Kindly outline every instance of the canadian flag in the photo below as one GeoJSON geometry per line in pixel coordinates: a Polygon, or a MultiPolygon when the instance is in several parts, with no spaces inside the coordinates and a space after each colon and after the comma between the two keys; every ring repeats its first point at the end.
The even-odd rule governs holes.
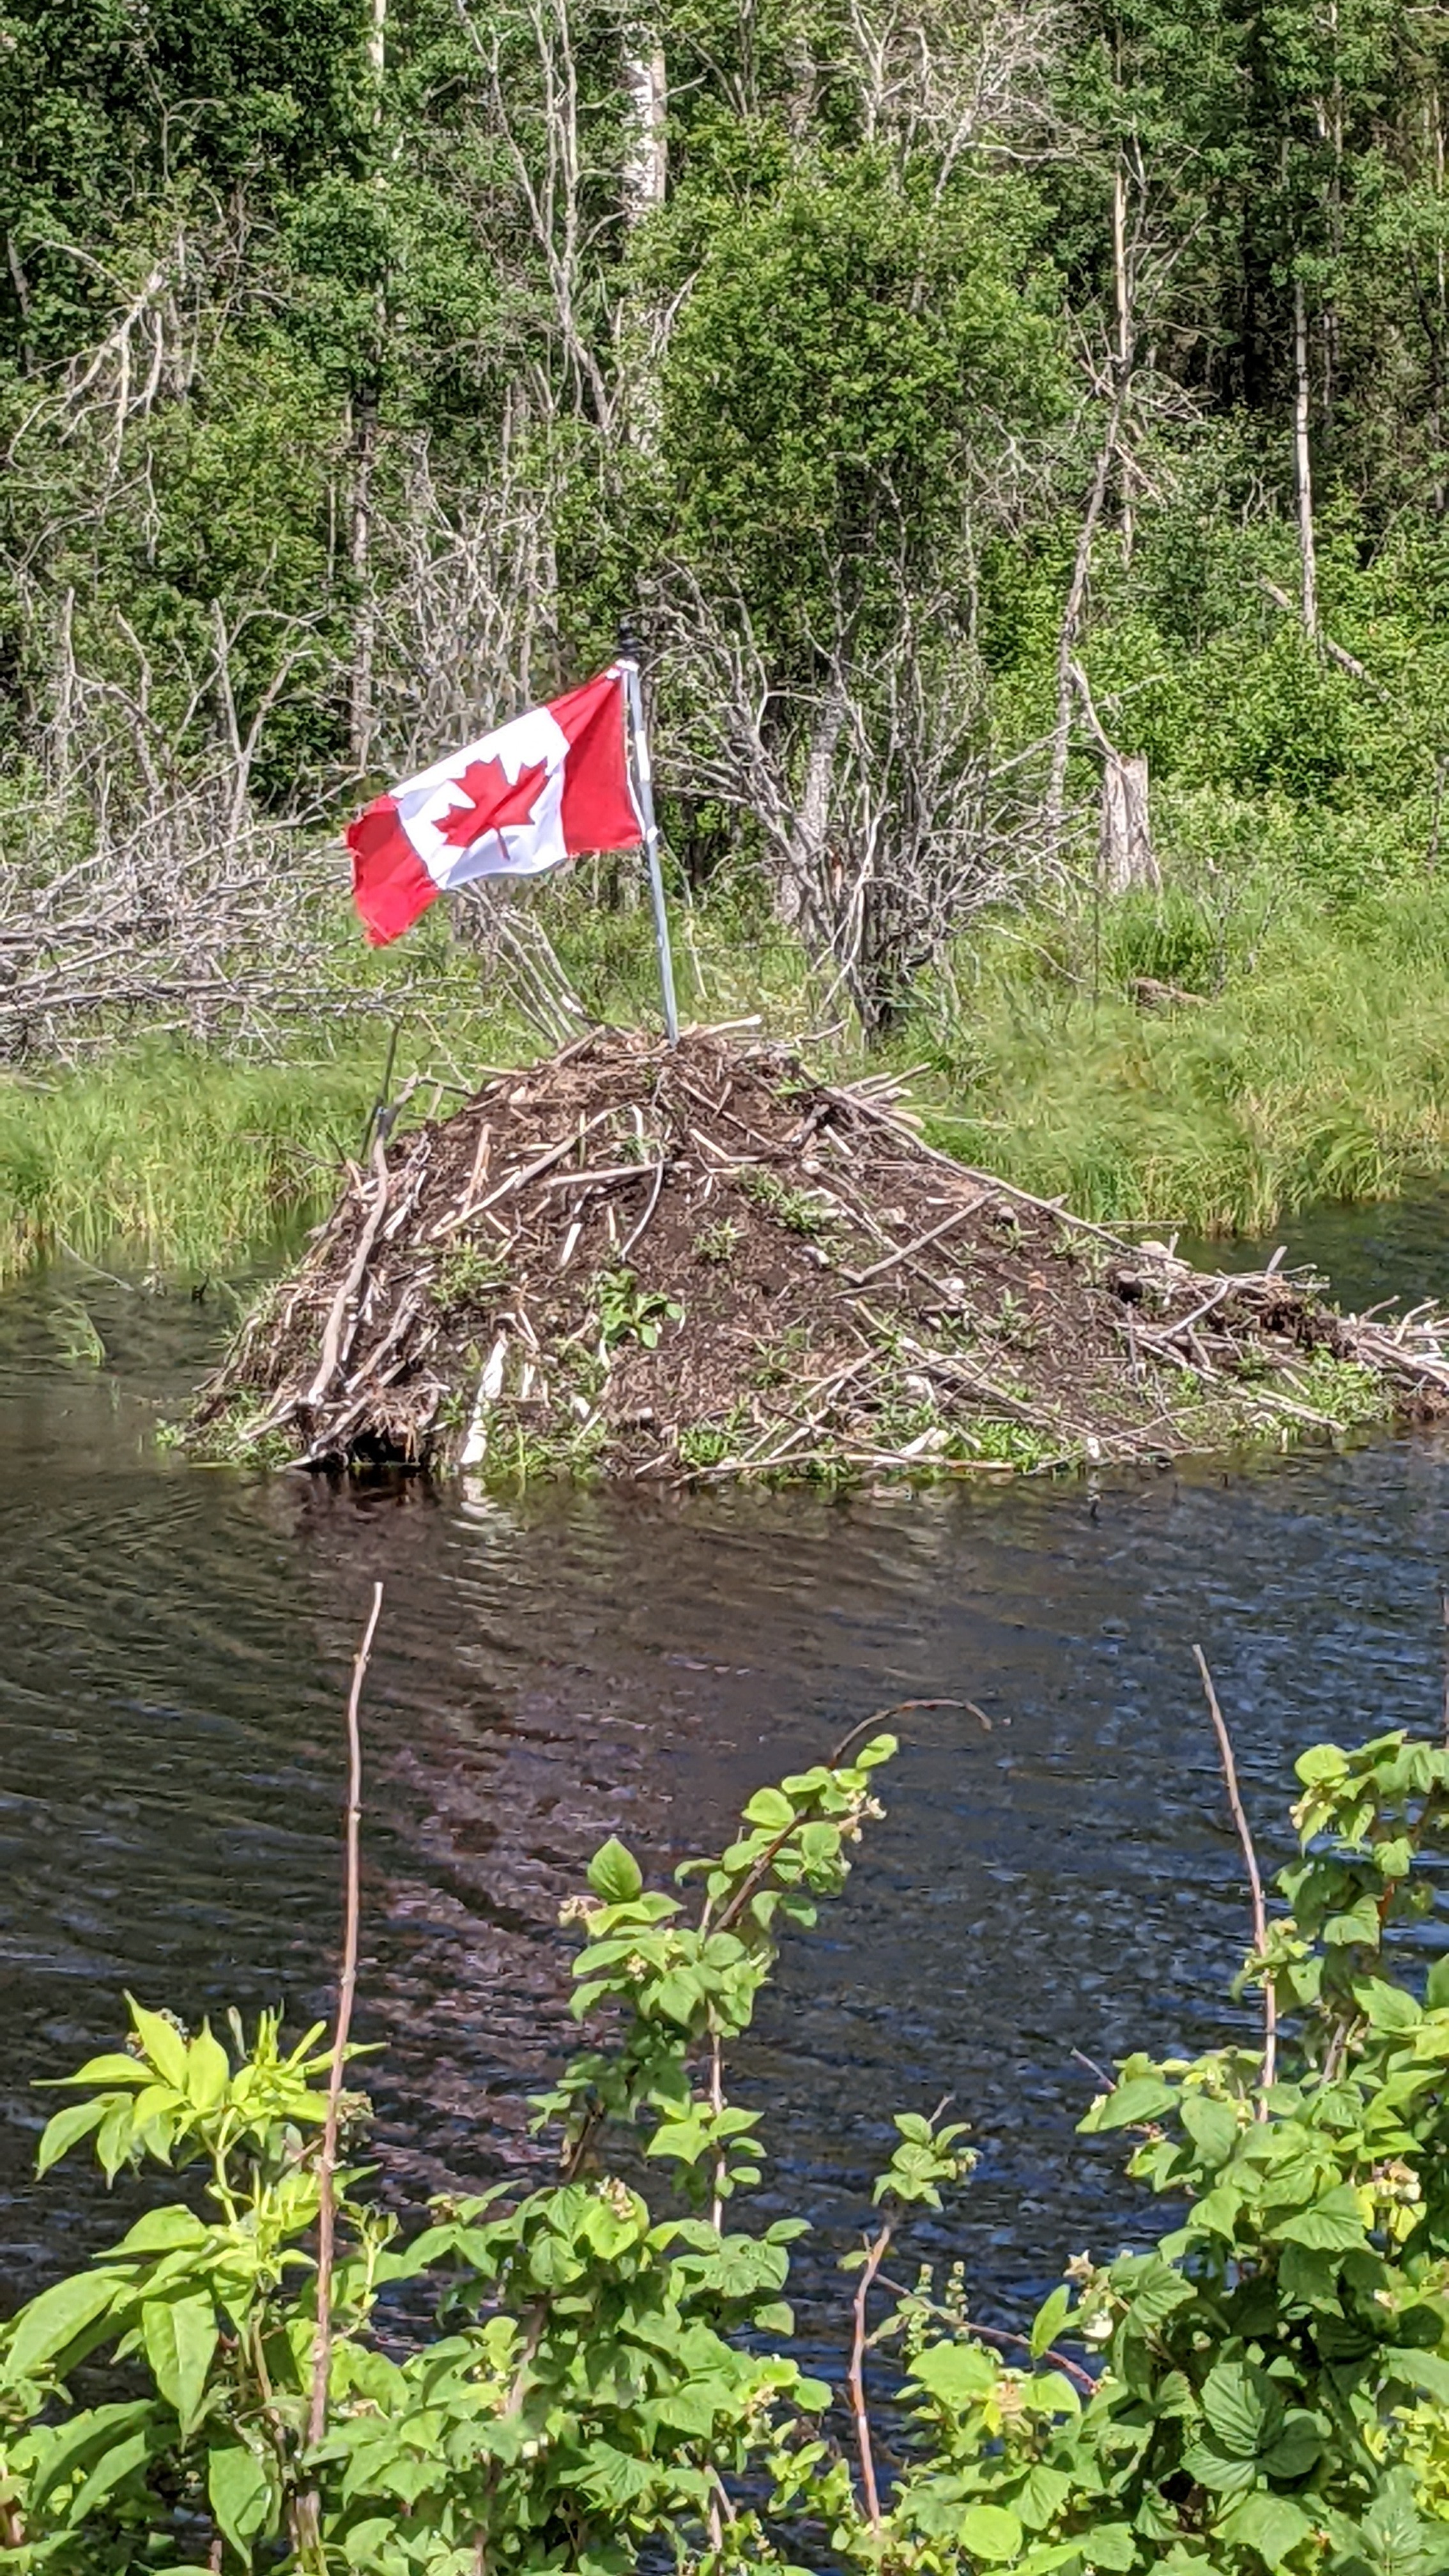
{"type": "Polygon", "coordinates": [[[538,874],[575,855],[633,847],[645,837],[628,775],[625,676],[616,665],[570,693],[514,719],[375,800],[349,826],[346,838],[352,853],[354,899],[372,945],[384,945],[399,936],[442,892],[485,876],[538,874]]]}

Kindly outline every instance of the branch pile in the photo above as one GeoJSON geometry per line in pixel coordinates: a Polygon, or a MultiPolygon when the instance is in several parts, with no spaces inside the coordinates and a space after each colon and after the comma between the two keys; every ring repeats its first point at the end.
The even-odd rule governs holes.
{"type": "Polygon", "coordinates": [[[789,1051],[729,1029],[687,1031],[675,1053],[636,1034],[596,1031],[526,1072],[496,1076],[458,1113],[375,1143],[294,1275],[269,1292],[198,1399],[190,1437],[214,1453],[326,1465],[393,1460],[469,1467],[504,1479],[554,1470],[692,1483],[736,1477],[843,1479],[893,1470],[965,1474],[1097,1460],[1163,1458],[1247,1438],[1449,1406],[1449,1320],[1424,1307],[1396,1323],[1340,1317],[1306,1273],[1200,1274],[1160,1245],[1134,1245],[934,1151],[911,1128],[891,1082],[835,1087],[813,1077],[789,1051]]]}

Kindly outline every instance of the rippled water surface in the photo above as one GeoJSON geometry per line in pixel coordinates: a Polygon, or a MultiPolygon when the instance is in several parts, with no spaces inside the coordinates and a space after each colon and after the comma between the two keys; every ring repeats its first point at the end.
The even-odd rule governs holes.
{"type": "MultiPolygon", "coordinates": [[[[595,1841],[614,1830],[657,1867],[722,1837],[740,1799],[886,1702],[937,1695],[976,1703],[917,1715],[846,1899],[789,1956],[742,2070],[742,2089],[770,2101],[771,2190],[815,2216],[804,2281],[822,2350],[832,2334],[833,2258],[858,2222],[894,2107],[928,2107],[948,2092],[976,2128],[981,2172],[934,2247],[965,2256],[983,2315],[1014,2319],[1082,2244],[1112,2252],[1144,2224],[1113,2147],[1073,2137],[1094,2082],[1079,2060],[1210,2036],[1243,1938],[1244,1898],[1190,1656],[1199,1638],[1213,1661],[1263,1843],[1277,1852],[1293,1751],[1316,1734],[1436,1722],[1442,1695],[1440,1592],[1449,1571],[1449,1445],[1439,1432],[1127,1481],[867,1500],[551,1498],[516,1509],[414,1485],[373,1492],[191,1467],[156,1448],[152,1425],[201,1369],[222,1327],[211,1306],[51,1275],[0,1298],[0,1953],[5,1969],[0,2088],[0,2298],[23,2297],[120,2217],[77,2163],[36,2186],[29,2169],[48,2098],[33,2087],[116,2035],[125,1987],[190,2017],[228,2002],[325,2010],[336,1942],[344,1680],[374,1577],[387,1591],[367,1705],[362,2035],[382,2044],[372,2071],[385,2190],[401,2201],[530,2155],[524,2097],[561,2043],[566,1947],[555,1916],[595,1841]],[[103,1336],[104,1367],[68,1362],[65,1302],[81,1298],[103,1336]]],[[[1445,1289],[1445,1206],[1286,1229],[1357,1301],[1445,1289]]]]}

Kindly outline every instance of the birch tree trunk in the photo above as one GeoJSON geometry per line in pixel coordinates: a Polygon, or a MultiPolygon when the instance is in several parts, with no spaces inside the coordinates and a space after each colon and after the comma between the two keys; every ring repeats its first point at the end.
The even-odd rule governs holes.
{"type": "Polygon", "coordinates": [[[373,730],[376,611],[371,578],[372,479],[376,445],[378,408],[375,390],[367,388],[353,398],[353,473],[349,557],[356,598],[349,689],[349,750],[354,767],[360,772],[368,768],[373,730]]]}
{"type": "MultiPolygon", "coordinates": [[[[378,395],[375,385],[358,388],[351,401],[353,468],[349,540],[349,567],[354,581],[356,603],[349,687],[349,751],[355,769],[362,773],[369,765],[374,724],[374,669],[376,653],[376,605],[371,577],[372,485],[378,431],[378,395]]],[[[387,0],[371,0],[367,42],[368,66],[374,89],[373,124],[381,124],[386,63],[387,0]]],[[[383,342],[387,320],[383,300],[379,295],[376,322],[379,349],[383,342]]]]}
{"type": "Polygon", "coordinates": [[[667,81],[664,48],[657,28],[637,22],[626,26],[623,39],[623,79],[628,111],[627,134],[623,176],[623,211],[625,222],[631,229],[665,200],[667,180],[667,81]]]}
{"type": "MultiPolygon", "coordinates": [[[[1127,177],[1119,154],[1114,170],[1112,223],[1116,327],[1116,368],[1119,382],[1125,384],[1130,370],[1132,349],[1130,287],[1128,269],[1126,231],[1127,177]]],[[[1130,567],[1134,543],[1133,475],[1130,455],[1125,444],[1121,450],[1119,466],[1121,521],[1124,563],[1130,567]]]]}
{"type": "Polygon", "coordinates": [[[1294,452],[1300,551],[1302,621],[1308,637],[1316,643],[1318,636],[1318,608],[1310,434],[1309,342],[1305,286],[1300,275],[1294,281],[1294,452]]]}

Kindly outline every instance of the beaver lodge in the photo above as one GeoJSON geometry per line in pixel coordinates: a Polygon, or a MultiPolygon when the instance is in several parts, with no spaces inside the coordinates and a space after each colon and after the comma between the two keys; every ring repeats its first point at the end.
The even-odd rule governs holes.
{"type": "Polygon", "coordinates": [[[494,1077],[457,1113],[394,1134],[348,1182],[297,1271],[267,1293],[197,1402],[189,1438],[213,1454],[324,1466],[389,1461],[469,1468],[505,1480],[549,1471],[695,1484],[730,1478],[847,1480],[887,1473],[954,1475],[1172,1456],[1256,1437],[1332,1431],[1363,1417],[1449,1406],[1449,1321],[1424,1308],[1396,1322],[1339,1316],[1309,1274],[1200,1275],[1161,1245],[1136,1245],[933,1151],[910,1126],[890,1083],[827,1084],[790,1052],[733,1028],[687,1031],[674,1053],[642,1035],[600,1030],[527,1071],[494,1077]]]}

